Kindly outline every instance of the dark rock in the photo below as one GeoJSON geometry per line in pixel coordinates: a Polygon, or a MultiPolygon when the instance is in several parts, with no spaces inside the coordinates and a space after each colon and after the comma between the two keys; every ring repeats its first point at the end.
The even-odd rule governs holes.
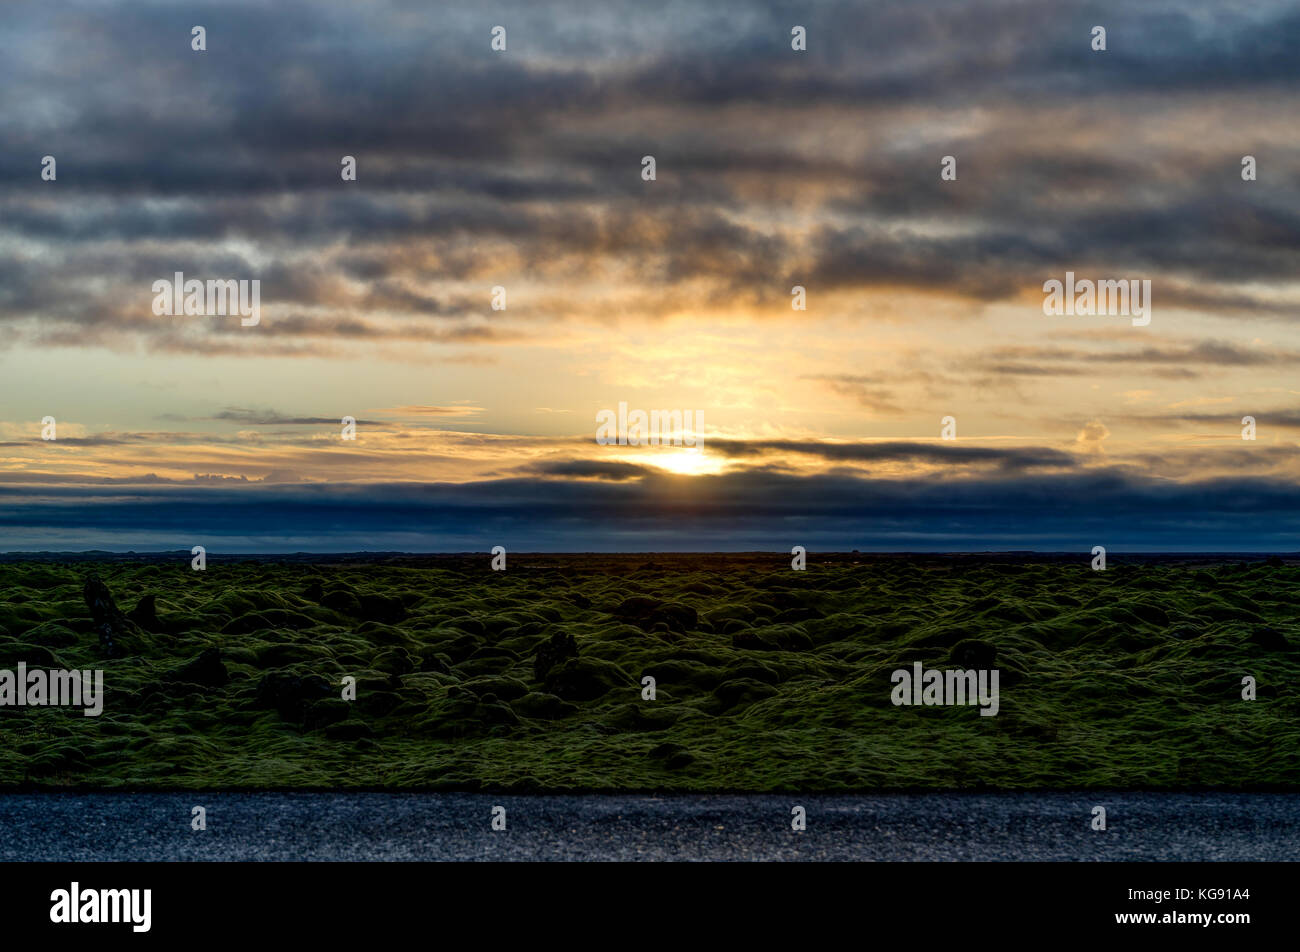
{"type": "Polygon", "coordinates": [[[591,600],[580,592],[569,592],[567,597],[573,604],[580,608],[587,609],[592,605],[591,600]]]}
{"type": "Polygon", "coordinates": [[[575,640],[571,634],[563,631],[555,631],[550,639],[539,648],[534,663],[534,677],[536,681],[544,681],[552,668],[568,658],[578,658],[578,651],[575,640]]]}
{"type": "Polygon", "coordinates": [[[135,624],[148,631],[156,631],[161,627],[156,611],[156,596],[152,594],[146,594],[141,597],[134,608],[127,616],[135,624]]]}
{"type": "Polygon", "coordinates": [[[97,576],[92,575],[87,578],[82,592],[87,605],[96,623],[122,616],[121,613],[105,583],[97,576]]]}
{"type": "Polygon", "coordinates": [[[224,686],[228,680],[228,672],[221,658],[220,649],[210,646],[193,659],[164,675],[164,681],[181,682],[214,688],[224,686]]]}
{"type": "Polygon", "coordinates": [[[119,657],[138,652],[140,648],[140,629],[120,611],[105,583],[97,576],[92,575],[86,579],[83,595],[93,620],[95,630],[99,637],[101,652],[107,657],[119,657]]]}
{"type": "Polygon", "coordinates": [[[302,597],[306,600],[321,603],[324,596],[323,586],[319,580],[313,580],[302,593],[302,597]]]}

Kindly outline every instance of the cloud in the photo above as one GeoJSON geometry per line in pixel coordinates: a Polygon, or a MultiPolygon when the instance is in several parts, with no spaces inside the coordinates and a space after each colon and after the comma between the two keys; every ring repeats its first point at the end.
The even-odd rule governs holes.
{"type": "Polygon", "coordinates": [[[1289,482],[1224,478],[1185,484],[1111,472],[933,480],[887,480],[828,475],[809,478],[757,471],[691,479],[648,472],[642,479],[546,481],[518,478],[454,484],[325,485],[321,484],[119,488],[46,487],[39,492],[0,484],[0,524],[9,550],[78,548],[177,549],[205,543],[214,552],[407,550],[412,551],[485,551],[496,543],[522,551],[717,550],[787,550],[795,543],[818,549],[949,551],[1024,549],[1078,552],[1083,567],[1093,544],[1115,551],[1293,551],[1300,529],[1300,497],[1289,482]],[[1197,513],[1192,529],[1185,520],[1188,512],[1197,513]]]}
{"type": "Polygon", "coordinates": [[[904,412],[893,389],[880,385],[878,380],[858,375],[841,375],[811,375],[807,378],[824,382],[834,392],[850,397],[862,406],[881,414],[898,414],[904,412]]]}
{"type": "MultiPolygon", "coordinates": [[[[612,308],[653,318],[670,309],[721,313],[743,301],[764,311],[800,282],[827,308],[841,295],[906,290],[979,304],[1025,301],[1048,275],[1091,266],[1113,275],[1151,274],[1158,306],[1290,321],[1298,299],[1260,284],[1290,282],[1300,241],[1300,155],[1294,131],[1275,122],[1297,105],[1291,51],[1300,36],[1300,15],[1286,3],[1256,3],[1247,14],[1209,1],[1102,6],[1114,43],[1102,58],[1076,20],[1015,0],[879,4],[868,15],[852,2],[823,3],[801,14],[812,40],[807,56],[790,53],[787,14],[735,1],[663,15],[624,0],[599,17],[554,0],[507,4],[515,38],[509,56],[488,56],[480,17],[450,10],[430,32],[408,3],[241,5],[211,11],[209,30],[221,54],[194,55],[169,19],[127,2],[79,5],[74,16],[51,20],[28,3],[11,4],[0,38],[9,52],[0,69],[0,238],[32,249],[0,262],[0,318],[6,342],[286,357],[332,355],[346,342],[418,342],[486,348],[526,340],[543,323],[604,322],[612,308]],[[149,309],[149,283],[176,270],[208,277],[259,278],[267,315],[254,336],[230,321],[154,318],[149,309]],[[536,290],[526,307],[491,313],[484,292],[500,273],[526,274],[536,290]],[[1262,180],[1244,189],[1234,163],[1248,147],[1265,153],[1262,180]],[[34,188],[33,155],[58,155],[60,180],[34,188]],[[650,191],[636,173],[646,150],[658,152],[660,176],[650,191]],[[82,51],[77,77],[49,69],[69,47],[82,51]],[[959,156],[959,182],[939,181],[938,157],[959,156]],[[1213,124],[1230,155],[1205,150],[1201,131],[1213,124]],[[340,181],[340,155],[357,155],[359,181],[340,181]],[[597,284],[612,275],[638,293],[604,294],[597,284]]],[[[898,410],[890,391],[832,374],[825,382],[879,413],[898,410]]],[[[1175,352],[1135,358],[1165,365],[1168,378],[1189,371],[1175,352]]],[[[993,362],[995,373],[1035,375],[1031,366],[993,362]]],[[[1207,343],[1186,354],[1197,365],[1215,356],[1207,343]]],[[[1242,351],[1227,344],[1221,354],[1235,367],[1242,351]]]]}
{"type": "Polygon", "coordinates": [[[853,443],[841,442],[837,443],[809,440],[744,440],[710,439],[706,449],[734,458],[756,457],[765,454],[804,454],[835,462],[881,463],[892,462],[919,462],[954,466],[993,465],[1009,470],[1022,470],[1048,468],[1070,468],[1077,465],[1076,458],[1064,451],[1043,447],[999,447],[943,442],[882,441],[853,443]]]}
{"type": "Polygon", "coordinates": [[[1021,0],[829,0],[801,10],[810,50],[791,52],[787,8],[732,0],[671,6],[508,0],[493,15],[510,24],[510,54],[492,55],[481,10],[447,7],[431,27],[425,3],[392,0],[356,5],[305,0],[201,7],[212,52],[191,53],[187,27],[155,5],[79,0],[53,18],[42,3],[10,2],[0,32],[0,355],[14,381],[30,366],[99,380],[65,388],[67,438],[43,446],[32,423],[47,412],[17,385],[0,474],[7,545],[53,539],[139,546],[202,533],[257,547],[478,547],[485,525],[537,546],[787,547],[796,525],[809,545],[953,547],[1281,545],[1294,520],[1279,488],[1300,482],[1293,437],[1300,417],[1283,396],[1299,360],[1300,149],[1294,57],[1300,26],[1295,4],[1104,0],[1069,11],[1021,0]],[[650,406],[702,406],[719,433],[703,450],[724,473],[687,479],[632,460],[593,458],[590,436],[510,432],[588,417],[592,401],[626,393],[650,406]],[[1152,326],[1043,319],[1042,282],[1065,273],[1153,280],[1152,326]],[[173,275],[261,280],[263,322],[152,314],[151,283],[173,275]],[[952,410],[965,433],[1014,434],[980,441],[914,440],[952,410]],[[335,429],[345,413],[371,412],[356,443],[341,444],[335,429]],[[171,387],[169,413],[136,420],[154,385],[171,387]],[[1242,453],[1235,419],[1258,417],[1260,441],[1242,453]],[[1100,56],[1087,46],[1092,22],[1107,24],[1112,48],[1100,56]],[[1248,152],[1259,158],[1260,181],[1242,182],[1239,161],[1248,152]],[[1225,412],[1188,412],[1211,386],[1225,412]],[[1146,411],[1116,414],[1107,402],[1127,392],[1146,411]],[[40,182],[38,158],[57,155],[59,180],[40,182]],[[792,285],[808,288],[809,311],[790,311],[792,285]],[[1230,520],[1232,492],[1248,494],[1243,522],[1230,520]],[[358,158],[358,181],[340,180],[342,155],[358,158]],[[939,160],[957,157],[958,181],[940,180],[939,160]],[[495,285],[509,286],[509,309],[491,310],[495,285]],[[638,175],[645,153],[659,161],[653,184],[638,175]],[[211,413],[199,393],[234,402],[211,413]]]}
{"type": "MultiPolygon", "coordinates": [[[[247,425],[265,426],[276,425],[320,425],[339,426],[343,417],[295,417],[282,414],[272,410],[256,410],[245,408],[230,407],[215,414],[209,419],[223,421],[229,421],[247,425]]],[[[357,425],[380,426],[388,425],[382,421],[370,420],[356,420],[357,425]]]]}
{"type": "Polygon", "coordinates": [[[1110,430],[1105,424],[1094,419],[1084,424],[1076,437],[1076,444],[1086,453],[1103,453],[1103,442],[1110,437],[1110,430]]]}
{"type": "Polygon", "coordinates": [[[655,471],[651,468],[624,462],[593,460],[563,460],[538,462],[519,468],[522,472],[554,477],[590,478],[617,481],[638,478],[650,475],[655,471]]]}
{"type": "Polygon", "coordinates": [[[441,406],[408,405],[388,408],[381,408],[377,412],[402,415],[458,417],[473,416],[485,412],[485,408],[473,406],[441,406]]]}

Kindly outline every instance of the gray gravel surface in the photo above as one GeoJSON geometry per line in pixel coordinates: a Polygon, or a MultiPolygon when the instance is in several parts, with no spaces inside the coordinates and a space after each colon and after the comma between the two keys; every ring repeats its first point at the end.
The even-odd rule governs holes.
{"type": "Polygon", "coordinates": [[[204,794],[0,794],[0,861],[449,860],[879,860],[892,861],[1003,860],[1228,861],[1293,860],[1300,856],[1300,794],[940,794],[853,796],[695,795],[579,795],[527,796],[407,793],[236,793],[204,794]],[[191,831],[191,807],[198,804],[207,808],[207,831],[191,831]],[[791,808],[797,804],[806,808],[807,831],[791,831],[791,808]],[[1093,806],[1107,807],[1108,830],[1090,829],[1093,806]],[[506,831],[491,830],[493,806],[506,807],[506,831]]]}

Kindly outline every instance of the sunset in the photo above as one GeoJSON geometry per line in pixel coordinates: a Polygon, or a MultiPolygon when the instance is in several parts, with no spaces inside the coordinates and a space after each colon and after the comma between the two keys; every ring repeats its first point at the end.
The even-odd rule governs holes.
{"type": "Polygon", "coordinates": [[[501,0],[8,0],[0,5],[0,877],[7,925],[40,949],[151,933],[167,943],[350,944],[710,941],[794,949],[846,934],[899,945],[1111,939],[1130,931],[1178,948],[1194,928],[1228,946],[1295,938],[1284,883],[1300,850],[1300,5],[1282,0],[501,0]]]}
{"type": "Polygon", "coordinates": [[[1115,11],[1104,58],[1047,4],[820,5],[806,12],[807,50],[794,53],[784,19],[743,5],[557,19],[544,9],[519,8],[503,52],[477,42],[477,17],[449,11],[431,30],[413,3],[366,7],[221,7],[210,11],[206,56],[172,40],[190,12],[100,3],[51,15],[35,5],[11,8],[3,36],[3,347],[0,351],[2,521],[8,550],[211,548],[227,551],[476,550],[501,542],[532,550],[788,548],[791,543],[868,550],[1074,549],[1094,542],[1161,551],[1295,549],[1299,433],[1296,250],[1300,132],[1285,117],[1296,107],[1288,6],[1145,5],[1115,11]],[[707,425],[700,450],[598,445],[597,415],[621,404],[700,411],[707,425]],[[1046,313],[1044,284],[1069,274],[1150,281],[1149,324],[1119,316],[1046,313]],[[260,281],[260,318],[156,311],[154,282],[177,272],[198,281],[260,281]],[[639,521],[664,499],[699,501],[698,519],[638,537],[639,521]],[[604,530],[569,531],[568,519],[598,508],[604,530]],[[1254,440],[1242,441],[1243,416],[1258,421],[1254,440]]]}

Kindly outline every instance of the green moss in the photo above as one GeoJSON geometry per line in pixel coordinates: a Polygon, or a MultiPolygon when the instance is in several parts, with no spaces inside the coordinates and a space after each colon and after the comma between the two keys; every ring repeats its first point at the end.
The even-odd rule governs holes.
{"type": "Polygon", "coordinates": [[[328,562],[210,562],[206,573],[162,563],[0,564],[0,668],[19,662],[106,670],[107,700],[100,719],[66,709],[0,709],[0,786],[136,788],[444,787],[525,791],[595,789],[847,791],[889,788],[1300,787],[1300,570],[1284,565],[1113,565],[1105,574],[1047,561],[820,559],[796,575],[777,556],[513,556],[507,574],[490,572],[486,557],[328,562]],[[889,673],[914,662],[945,668],[992,657],[1002,674],[1000,714],[985,719],[975,707],[894,707],[889,673]],[[135,656],[103,660],[81,593],[84,576],[99,573],[126,612],[144,595],[158,595],[158,623],[135,656]],[[230,675],[220,687],[178,683],[166,675],[215,646],[230,675]],[[557,630],[573,636],[579,653],[534,674],[534,657],[557,630]],[[1241,678],[1256,677],[1260,699],[1241,701],[1241,678]],[[343,676],[357,678],[356,702],[341,699],[343,676]],[[657,700],[641,699],[646,675],[656,678],[657,700]]]}

